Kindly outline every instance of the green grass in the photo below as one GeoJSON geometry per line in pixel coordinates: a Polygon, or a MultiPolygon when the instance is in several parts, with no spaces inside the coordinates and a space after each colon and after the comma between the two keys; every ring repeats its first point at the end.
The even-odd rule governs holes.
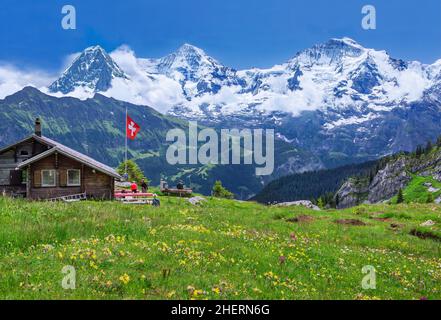
{"type": "Polygon", "coordinates": [[[402,299],[441,299],[441,242],[436,237],[423,239],[410,234],[413,229],[418,229],[419,233],[440,235],[441,207],[433,204],[383,205],[363,206],[341,211],[334,210],[317,212],[302,208],[270,208],[256,204],[226,200],[210,199],[201,207],[193,207],[185,199],[161,197],[162,206],[158,208],[147,206],[130,206],[113,202],[51,203],[37,203],[0,198],[0,299],[402,299]],[[373,265],[377,272],[376,290],[362,290],[361,282],[364,276],[361,269],[366,265],[373,265]],[[76,268],[76,290],[66,290],[60,285],[64,275],[61,271],[67,264],[76,268]],[[338,219],[357,219],[364,222],[365,226],[340,225],[334,222],[338,219]],[[313,218],[310,222],[294,223],[285,220],[307,214],[313,218]],[[427,228],[419,227],[426,220],[433,220],[437,225],[427,228]],[[399,228],[391,228],[390,224],[396,224],[399,228]]]}
{"type": "MultiPolygon", "coordinates": [[[[441,194],[441,183],[434,179],[430,176],[425,177],[423,176],[413,175],[412,179],[403,191],[404,198],[406,203],[426,203],[428,198],[429,193],[428,188],[423,184],[427,183],[431,183],[434,188],[438,189],[440,190],[432,194],[433,200],[438,198],[441,194]]],[[[396,202],[397,197],[395,196],[392,200],[393,203],[397,203],[396,202]]]]}

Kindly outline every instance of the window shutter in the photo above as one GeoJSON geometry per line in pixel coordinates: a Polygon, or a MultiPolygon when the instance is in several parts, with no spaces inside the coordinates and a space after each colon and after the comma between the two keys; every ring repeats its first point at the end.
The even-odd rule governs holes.
{"type": "Polygon", "coordinates": [[[35,169],[33,178],[34,182],[34,187],[41,187],[41,172],[40,170],[36,170],[35,169]]]}
{"type": "Polygon", "coordinates": [[[59,185],[62,187],[66,187],[67,185],[67,170],[59,170],[59,185]]]}

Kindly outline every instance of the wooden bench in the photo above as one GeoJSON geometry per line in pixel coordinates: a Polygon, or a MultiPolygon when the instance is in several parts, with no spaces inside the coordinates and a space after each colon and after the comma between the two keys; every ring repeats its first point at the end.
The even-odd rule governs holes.
{"type": "Polygon", "coordinates": [[[118,192],[114,194],[115,199],[125,204],[153,204],[153,200],[157,197],[157,195],[153,193],[126,193],[118,192]]]}
{"type": "Polygon", "coordinates": [[[188,197],[192,195],[192,189],[186,189],[168,188],[164,188],[160,190],[164,195],[175,195],[181,197],[188,197]]]}

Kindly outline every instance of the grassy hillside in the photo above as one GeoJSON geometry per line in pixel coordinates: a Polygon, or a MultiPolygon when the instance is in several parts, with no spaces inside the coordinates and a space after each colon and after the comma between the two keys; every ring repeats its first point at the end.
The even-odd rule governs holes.
{"type": "MultiPolygon", "coordinates": [[[[404,199],[406,203],[427,203],[429,197],[433,200],[441,196],[441,183],[436,180],[430,176],[424,176],[412,175],[412,179],[403,191],[404,199]],[[429,192],[429,185],[433,188],[433,192],[429,192]]],[[[397,203],[397,195],[392,199],[392,203],[397,203]]]]}
{"type": "Polygon", "coordinates": [[[200,207],[191,206],[185,199],[162,198],[162,207],[131,206],[108,202],[88,202],[69,204],[36,203],[0,198],[0,299],[7,299],[196,299],[441,299],[441,207],[433,204],[415,204],[363,206],[341,211],[313,211],[302,208],[269,208],[256,204],[225,200],[211,199],[200,207]],[[373,265],[377,271],[377,290],[363,290],[361,284],[364,275],[361,268],[366,265],[373,265]],[[63,277],[62,268],[67,265],[75,266],[77,275],[76,290],[65,290],[60,286],[63,277]],[[433,220],[437,225],[430,227],[419,227],[426,220],[433,220]]]}

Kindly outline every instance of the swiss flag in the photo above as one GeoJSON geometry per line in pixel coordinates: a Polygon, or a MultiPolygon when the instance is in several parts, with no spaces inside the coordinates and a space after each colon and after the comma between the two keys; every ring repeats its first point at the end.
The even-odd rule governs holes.
{"type": "Polygon", "coordinates": [[[135,122],[127,115],[126,124],[126,133],[128,138],[132,140],[133,140],[137,137],[136,136],[140,130],[140,126],[135,122]]]}

